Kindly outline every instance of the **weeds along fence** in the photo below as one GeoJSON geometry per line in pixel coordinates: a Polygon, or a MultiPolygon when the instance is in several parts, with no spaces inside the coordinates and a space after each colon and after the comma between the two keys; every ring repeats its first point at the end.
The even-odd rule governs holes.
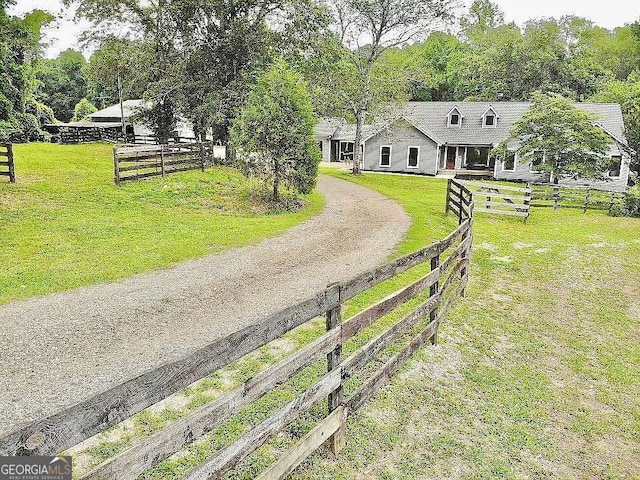
{"type": "Polygon", "coordinates": [[[0,176],[4,176],[8,177],[11,183],[16,183],[15,167],[13,149],[13,144],[8,144],[0,143],[0,176]]]}
{"type": "Polygon", "coordinates": [[[558,208],[567,208],[582,209],[584,214],[590,209],[595,210],[610,211],[615,207],[621,205],[624,199],[624,193],[618,192],[601,190],[585,187],[566,187],[555,185],[534,184],[532,192],[532,206],[553,208],[555,212],[558,208]]]}
{"type": "Polygon", "coordinates": [[[165,145],[131,145],[114,148],[113,154],[114,166],[114,182],[119,186],[122,182],[135,181],[156,176],[165,176],[172,173],[199,169],[203,171],[214,162],[214,146],[211,142],[201,143],[194,142],[165,145]]]}
{"type": "Polygon", "coordinates": [[[82,479],[133,479],[204,435],[214,430],[243,410],[308,368],[317,368],[326,356],[326,368],[314,384],[186,475],[188,479],[219,478],[323,399],[328,399],[328,412],[310,432],[258,476],[263,480],[284,478],[327,440],[332,451],[338,454],[347,439],[346,419],[360,408],[426,342],[436,343],[439,326],[458,297],[463,295],[467,284],[472,242],[472,220],[473,202],[467,189],[463,187],[459,196],[459,225],[448,237],[345,282],[332,285],[307,300],[264,319],[260,322],[215,341],[186,357],[152,370],[44,419],[39,420],[0,439],[0,455],[52,455],[63,451],[151,406],[179,390],[278,339],[294,328],[321,316],[326,319],[326,332],[277,363],[271,365],[236,388],[201,406],[130,447],[83,476],[82,479]],[[347,301],[379,284],[415,268],[411,272],[415,281],[342,322],[342,308],[347,301]],[[380,319],[413,299],[418,306],[375,337],[380,319]],[[367,342],[347,357],[343,349],[346,342],[363,334],[368,327],[367,342]],[[345,381],[357,374],[358,380],[355,391],[347,396],[345,381]],[[393,356],[385,350],[394,345],[393,356]]]}

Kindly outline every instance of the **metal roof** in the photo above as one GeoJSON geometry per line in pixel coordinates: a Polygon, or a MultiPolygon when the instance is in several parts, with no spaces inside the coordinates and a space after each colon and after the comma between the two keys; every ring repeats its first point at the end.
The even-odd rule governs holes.
{"type": "MultiPolygon", "coordinates": [[[[121,114],[120,103],[113,105],[88,115],[88,117],[92,119],[109,118],[114,118],[121,119],[121,114]]],[[[143,105],[143,100],[139,99],[135,99],[133,100],[127,100],[123,102],[123,105],[125,120],[135,114],[137,109],[143,105]]]]}

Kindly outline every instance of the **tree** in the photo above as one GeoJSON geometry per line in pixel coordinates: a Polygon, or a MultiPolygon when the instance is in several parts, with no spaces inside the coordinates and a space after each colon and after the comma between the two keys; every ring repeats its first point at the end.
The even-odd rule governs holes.
{"type": "Polygon", "coordinates": [[[315,143],[314,131],[315,123],[304,80],[300,74],[288,67],[284,61],[279,60],[265,73],[259,78],[251,93],[247,103],[239,117],[235,120],[232,130],[232,139],[247,173],[256,175],[272,183],[273,199],[278,202],[282,183],[302,193],[309,193],[315,185],[320,154],[315,143]]]}
{"type": "Polygon", "coordinates": [[[97,111],[97,108],[87,99],[83,97],[75,106],[72,121],[76,122],[84,120],[89,115],[97,111]]]}
{"type": "Polygon", "coordinates": [[[142,110],[139,116],[150,126],[159,142],[166,143],[173,132],[168,128],[176,123],[176,105],[180,86],[182,61],[183,57],[178,50],[180,40],[176,23],[180,19],[174,13],[185,0],[62,0],[65,5],[77,4],[76,16],[91,20],[94,28],[92,31],[93,39],[104,40],[112,34],[114,22],[126,26],[125,30],[132,36],[140,39],[142,48],[135,52],[137,64],[141,67],[139,71],[144,73],[147,87],[144,98],[151,107],[142,110]]]}
{"type": "Polygon", "coordinates": [[[497,3],[487,0],[474,0],[467,15],[461,18],[460,24],[463,34],[468,38],[474,36],[486,34],[488,31],[504,24],[504,14],[497,3]]]}
{"type": "Polygon", "coordinates": [[[408,96],[411,101],[443,101],[456,100],[456,90],[459,80],[459,69],[460,57],[464,55],[467,48],[461,41],[454,36],[440,32],[434,32],[423,42],[416,43],[400,48],[388,49],[381,58],[381,63],[385,69],[394,72],[405,72],[408,76],[408,96]]]}
{"type": "Polygon", "coordinates": [[[0,141],[25,141],[42,139],[44,135],[41,129],[41,122],[52,117],[47,107],[38,102],[34,98],[35,81],[33,75],[32,63],[39,58],[42,47],[41,42],[41,27],[51,20],[51,16],[39,10],[34,11],[21,18],[6,14],[6,7],[14,4],[14,1],[0,0],[0,79],[0,141]]]}
{"type": "Polygon", "coordinates": [[[102,108],[115,104],[124,99],[133,99],[142,98],[147,88],[147,79],[146,66],[144,60],[148,55],[142,52],[145,46],[141,41],[119,38],[111,35],[100,42],[100,46],[90,57],[85,73],[88,81],[89,97],[94,103],[102,108]]]}
{"type": "Polygon", "coordinates": [[[611,163],[606,155],[609,151],[611,139],[600,126],[594,125],[597,119],[591,114],[577,107],[568,99],[556,94],[543,94],[537,91],[533,96],[533,103],[529,110],[515,124],[509,138],[496,147],[495,154],[499,156],[505,156],[510,142],[518,142],[517,152],[524,163],[534,163],[536,170],[550,172],[556,184],[563,174],[597,179],[603,178],[611,163]]]}
{"type": "Polygon", "coordinates": [[[626,81],[622,81],[616,80],[609,83],[598,93],[592,99],[592,101],[601,102],[617,103],[621,105],[625,126],[625,135],[630,147],[633,160],[631,168],[637,172],[640,172],[640,70],[629,76],[626,81]]]}
{"type": "Polygon", "coordinates": [[[355,156],[353,164],[353,174],[359,174],[362,157],[362,152],[359,146],[362,140],[363,127],[371,110],[379,106],[380,93],[393,92],[394,88],[388,89],[389,85],[399,81],[408,81],[402,72],[388,72],[381,68],[380,59],[386,50],[426,36],[435,21],[449,16],[453,7],[453,0],[331,0],[330,6],[334,19],[337,38],[342,48],[337,65],[342,65],[342,71],[338,71],[338,80],[328,87],[334,91],[337,102],[354,116],[356,125],[355,140],[355,156]]]}
{"type": "Polygon", "coordinates": [[[36,95],[40,101],[50,106],[54,111],[56,117],[66,122],[74,116],[74,106],[87,95],[87,83],[84,73],[86,65],[86,60],[82,53],[75,50],[70,49],[60,53],[56,59],[45,59],[37,62],[34,69],[38,85],[36,89],[36,95]]]}

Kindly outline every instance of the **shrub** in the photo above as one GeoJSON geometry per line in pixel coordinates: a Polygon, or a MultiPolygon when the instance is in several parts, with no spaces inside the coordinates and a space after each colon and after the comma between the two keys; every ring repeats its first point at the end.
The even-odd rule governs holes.
{"type": "Polygon", "coordinates": [[[611,216],[623,217],[621,216],[634,217],[640,217],[640,186],[636,186],[626,193],[621,204],[613,207],[610,212],[611,216]]]}
{"type": "Polygon", "coordinates": [[[34,114],[28,113],[20,113],[15,115],[16,127],[17,127],[10,139],[13,142],[43,141],[45,137],[44,133],[41,129],[37,118],[34,114]]]}
{"type": "Polygon", "coordinates": [[[97,109],[90,101],[84,98],[74,107],[74,115],[72,119],[73,122],[81,121],[91,114],[97,111],[97,109]]]}
{"type": "Polygon", "coordinates": [[[12,141],[12,137],[16,127],[14,123],[2,120],[0,120],[0,142],[8,142],[12,141]]]}
{"type": "Polygon", "coordinates": [[[33,99],[31,99],[26,103],[25,108],[25,112],[36,116],[41,129],[45,124],[57,123],[54,112],[50,107],[33,99]]]}
{"type": "Polygon", "coordinates": [[[9,120],[12,114],[13,108],[12,104],[8,98],[1,93],[0,94],[0,120],[5,122],[9,120]]]}

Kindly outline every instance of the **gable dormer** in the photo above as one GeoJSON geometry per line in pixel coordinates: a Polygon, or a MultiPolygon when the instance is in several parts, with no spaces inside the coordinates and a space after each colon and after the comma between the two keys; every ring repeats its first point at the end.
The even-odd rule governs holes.
{"type": "Polygon", "coordinates": [[[461,112],[457,106],[456,106],[450,110],[447,117],[447,126],[451,128],[461,128],[463,120],[463,116],[461,112]]]}
{"type": "Polygon", "coordinates": [[[494,108],[490,105],[487,109],[483,114],[482,119],[482,124],[483,128],[496,128],[498,121],[499,117],[497,113],[494,108]]]}

